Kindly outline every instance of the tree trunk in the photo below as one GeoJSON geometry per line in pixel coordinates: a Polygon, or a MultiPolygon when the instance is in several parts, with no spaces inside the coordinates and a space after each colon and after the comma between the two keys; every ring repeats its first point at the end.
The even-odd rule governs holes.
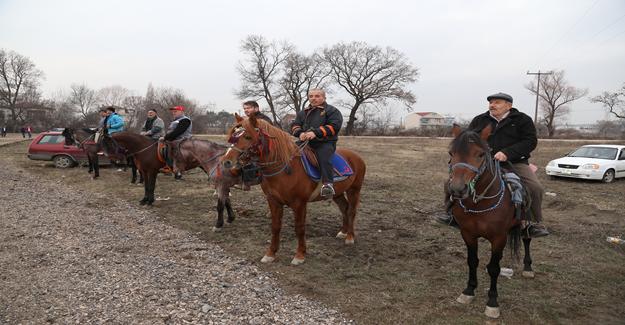
{"type": "Polygon", "coordinates": [[[358,109],[362,102],[356,101],[350,112],[349,118],[346,127],[345,135],[352,135],[355,121],[356,119],[356,113],[358,109]]]}

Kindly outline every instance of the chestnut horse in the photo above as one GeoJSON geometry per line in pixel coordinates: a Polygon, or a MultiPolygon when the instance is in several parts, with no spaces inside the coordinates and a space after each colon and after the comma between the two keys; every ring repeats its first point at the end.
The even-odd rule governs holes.
{"type": "MultiPolygon", "coordinates": [[[[244,119],[235,113],[236,123],[231,129],[228,136],[231,147],[222,158],[223,166],[227,169],[239,167],[246,163],[246,159],[257,160],[263,176],[261,186],[269,205],[272,219],[272,236],[270,245],[260,262],[267,263],[274,261],[279,247],[280,235],[282,224],[283,209],[285,205],[290,207],[294,213],[295,230],[298,241],[297,250],[290,264],[297,265],[304,262],[306,253],[305,230],[306,208],[308,202],[321,200],[319,193],[321,184],[311,180],[306,173],[299,157],[301,153],[292,136],[262,120],[252,117],[244,119]]],[[[363,159],[352,151],[345,149],[336,149],[338,153],[349,163],[353,170],[353,174],[346,179],[334,184],[336,194],[333,199],[338,206],[343,216],[343,223],[336,237],[345,239],[346,244],[354,244],[354,223],[366,169],[363,159]]]]}
{"type": "MultiPolygon", "coordinates": [[[[490,286],[485,314],[492,318],[498,318],[500,314],[498,302],[497,281],[500,271],[500,262],[507,241],[514,259],[518,257],[521,234],[520,227],[521,221],[515,218],[515,207],[511,199],[511,193],[507,188],[502,177],[502,171],[498,161],[494,160],[486,141],[491,134],[491,127],[487,127],[479,134],[468,130],[462,131],[457,125],[451,130],[454,138],[450,145],[449,153],[451,157],[449,166],[450,174],[448,189],[452,206],[452,212],[460,228],[461,234],[468,251],[467,261],[469,268],[469,276],[467,287],[457,299],[459,303],[467,304],[474,299],[477,285],[478,249],[478,238],[483,237],[491,243],[491,260],[487,266],[487,270],[490,277],[490,286]]],[[[523,238],[525,253],[523,277],[533,277],[529,247],[531,238],[523,238]]]]}
{"type": "MultiPolygon", "coordinates": [[[[98,153],[102,150],[101,145],[94,143],[96,131],[88,128],[76,129],[68,128],[64,128],[62,134],[64,137],[66,146],[75,145],[83,150],[87,156],[89,168],[88,173],[93,173],[92,179],[96,179],[99,178],[99,158],[98,153]]],[[[122,155],[115,155],[111,159],[126,160],[126,165],[131,167],[132,174],[131,183],[136,183],[137,179],[137,169],[132,158],[133,157],[126,157],[122,155]]],[[[139,175],[139,183],[143,183],[143,179],[141,175],[139,175]]]]}

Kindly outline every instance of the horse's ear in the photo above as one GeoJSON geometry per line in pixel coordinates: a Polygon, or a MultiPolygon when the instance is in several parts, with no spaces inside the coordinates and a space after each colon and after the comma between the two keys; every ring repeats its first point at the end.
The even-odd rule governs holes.
{"type": "Polygon", "coordinates": [[[489,124],[480,132],[480,138],[486,141],[491,134],[492,130],[492,126],[493,125],[489,124]]]}
{"type": "Polygon", "coordinates": [[[451,131],[454,138],[458,137],[458,136],[462,131],[461,127],[457,124],[454,123],[451,131]]]}
{"type": "Polygon", "coordinates": [[[243,118],[242,117],[237,114],[239,113],[235,113],[235,119],[237,123],[239,123],[243,121],[243,118]]]}

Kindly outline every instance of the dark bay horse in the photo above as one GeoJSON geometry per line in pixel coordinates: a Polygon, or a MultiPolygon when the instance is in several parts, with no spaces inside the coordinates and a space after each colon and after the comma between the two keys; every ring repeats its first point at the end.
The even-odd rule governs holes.
{"type": "Polygon", "coordinates": [[[231,206],[230,198],[230,188],[236,184],[241,183],[241,177],[234,175],[228,170],[224,170],[221,165],[219,159],[226,153],[227,146],[209,141],[193,139],[183,141],[177,145],[172,146],[174,166],[174,170],[189,170],[198,167],[202,169],[214,183],[218,197],[217,210],[217,221],[212,231],[217,231],[221,230],[224,224],[223,213],[225,208],[228,215],[227,224],[231,224],[235,218],[235,214],[231,206]]]}
{"type": "MultiPolygon", "coordinates": [[[[290,207],[294,213],[295,230],[298,240],[297,251],[290,264],[298,265],[304,262],[306,251],[305,230],[306,208],[308,202],[322,200],[319,194],[320,188],[320,183],[313,182],[306,173],[299,157],[301,153],[292,136],[262,120],[252,116],[248,119],[244,119],[235,113],[236,123],[231,129],[228,136],[231,146],[222,159],[223,166],[227,169],[238,167],[248,158],[257,159],[263,175],[261,186],[266,196],[272,217],[272,237],[270,245],[260,262],[266,263],[274,261],[279,245],[282,223],[283,209],[285,205],[290,207]]],[[[334,184],[336,195],[332,198],[338,206],[343,216],[343,223],[337,237],[344,238],[346,244],[354,244],[354,222],[366,169],[365,164],[361,157],[352,151],[345,149],[336,149],[338,153],[348,161],[354,171],[353,175],[342,181],[334,184]]]]}
{"type": "MultiPolygon", "coordinates": [[[[468,130],[462,131],[457,125],[452,130],[454,138],[450,145],[450,179],[447,185],[452,205],[452,212],[460,227],[460,231],[468,252],[467,261],[469,268],[469,276],[467,287],[456,300],[464,304],[470,303],[474,298],[477,285],[478,249],[478,237],[486,238],[491,244],[491,258],[487,268],[490,279],[490,286],[485,314],[492,318],[498,318],[500,314],[498,302],[497,281],[500,271],[500,261],[507,242],[510,246],[513,258],[518,258],[521,235],[520,227],[521,221],[515,218],[515,207],[511,200],[511,193],[507,188],[502,177],[502,171],[498,161],[494,161],[486,141],[491,133],[491,128],[487,127],[479,134],[468,130]]],[[[531,238],[523,238],[525,253],[523,277],[533,277],[529,247],[531,238]]]]}
{"type": "MultiPolygon", "coordinates": [[[[87,154],[89,168],[88,173],[93,173],[92,179],[96,179],[100,177],[99,170],[99,158],[98,154],[102,149],[101,145],[95,143],[95,139],[96,131],[88,128],[75,129],[69,128],[65,128],[62,133],[65,139],[65,145],[70,146],[75,145],[82,149],[87,154]]],[[[115,155],[110,158],[120,160],[126,160],[126,166],[131,167],[132,174],[131,183],[136,183],[137,179],[137,169],[132,158],[121,155],[115,155]]],[[[139,174],[139,183],[143,183],[143,178],[139,174]]]]}

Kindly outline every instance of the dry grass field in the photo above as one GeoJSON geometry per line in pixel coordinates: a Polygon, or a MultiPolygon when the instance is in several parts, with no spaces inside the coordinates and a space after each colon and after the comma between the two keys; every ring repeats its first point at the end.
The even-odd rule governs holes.
{"type": "MultiPolygon", "coordinates": [[[[274,274],[289,291],[311,297],[337,308],[361,324],[462,323],[483,323],[487,318],[482,314],[487,298],[488,276],[485,269],[489,256],[489,244],[481,241],[477,297],[471,305],[460,305],[454,301],[467,281],[466,248],[457,230],[431,222],[431,214],[442,209],[442,184],[447,177],[448,139],[402,138],[356,138],[342,137],[338,146],[349,147],[362,155],[368,166],[361,206],[356,219],[356,245],[348,246],[334,236],[339,229],[341,219],[339,209],[328,202],[309,204],[307,223],[308,252],[306,264],[296,267],[289,266],[296,245],[291,214],[285,214],[281,245],[276,263],[265,265],[260,263],[270,237],[270,223],[265,200],[258,186],[247,192],[233,190],[232,201],[237,214],[236,222],[217,233],[213,232],[216,200],[204,174],[199,171],[189,171],[179,183],[169,176],[158,176],[156,195],[170,200],[157,201],[150,209],[166,223],[186,230],[204,240],[220,244],[231,254],[240,256],[274,274]]],[[[543,172],[547,162],[585,143],[572,141],[540,141],[532,161],[540,167],[539,175],[547,191],[556,195],[546,196],[544,204],[545,223],[553,235],[532,241],[535,279],[526,279],[519,276],[520,268],[505,255],[502,266],[514,267],[516,273],[511,279],[501,278],[499,288],[502,317],[498,322],[507,324],[592,323],[615,324],[625,321],[625,246],[608,243],[605,236],[625,235],[625,178],[611,184],[567,179],[549,179],[543,172]]],[[[56,169],[49,163],[30,161],[25,156],[27,142],[0,148],[4,160],[40,177],[58,180],[58,186],[71,185],[85,190],[109,194],[108,202],[91,202],[95,206],[105,206],[119,200],[139,201],[143,194],[143,187],[129,184],[129,171],[124,173],[106,167],[101,170],[101,180],[91,181],[86,168],[56,169]]],[[[213,140],[223,141],[223,137],[209,137],[213,140]]]]}

